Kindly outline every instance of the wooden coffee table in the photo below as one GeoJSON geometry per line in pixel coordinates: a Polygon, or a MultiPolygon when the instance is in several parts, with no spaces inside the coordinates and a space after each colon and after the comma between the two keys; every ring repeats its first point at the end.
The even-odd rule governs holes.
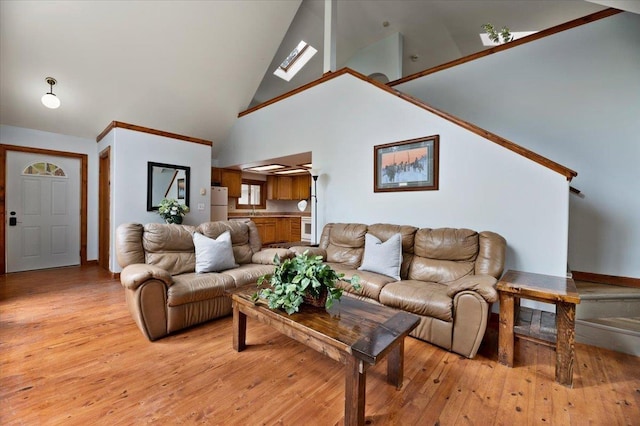
{"type": "Polygon", "coordinates": [[[345,296],[329,310],[303,305],[298,313],[289,315],[282,311],[269,309],[265,301],[252,302],[251,297],[256,291],[256,285],[249,285],[228,292],[232,299],[233,313],[233,348],[239,352],[246,348],[246,325],[247,317],[253,318],[304,344],[345,365],[345,425],[364,425],[366,374],[368,368],[387,356],[387,381],[398,389],[402,388],[404,360],[404,338],[419,324],[419,317],[409,313],[351,298],[345,296]]]}

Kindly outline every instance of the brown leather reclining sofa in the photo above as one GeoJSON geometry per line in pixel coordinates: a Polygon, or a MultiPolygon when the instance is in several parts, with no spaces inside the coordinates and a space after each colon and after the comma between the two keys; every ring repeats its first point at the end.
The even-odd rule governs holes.
{"type": "Polygon", "coordinates": [[[358,275],[363,288],[358,292],[343,284],[348,295],[410,312],[421,317],[420,324],[410,335],[470,358],[475,356],[485,333],[491,304],[497,300],[496,284],[503,271],[505,258],[506,240],[494,232],[477,232],[467,229],[456,229],[448,228],[434,229],[386,224],[367,225],[352,223],[329,223],[324,227],[318,248],[291,247],[297,253],[309,250],[311,254],[322,255],[325,262],[347,278],[358,275]],[[400,280],[377,273],[356,269],[362,265],[365,248],[365,236],[368,232],[384,243],[396,234],[401,233],[402,259],[399,276],[400,280]]]}
{"type": "Polygon", "coordinates": [[[125,224],[118,227],[116,238],[117,258],[122,267],[121,282],[125,290],[127,305],[137,325],[150,341],[184,328],[231,314],[231,303],[224,290],[255,282],[259,276],[274,272],[272,262],[275,255],[286,258],[305,251],[319,255],[339,273],[344,273],[347,279],[356,274],[360,277],[363,288],[359,293],[346,286],[347,295],[414,313],[420,316],[421,322],[410,335],[470,358],[475,356],[485,333],[491,304],[497,300],[495,285],[503,270],[506,246],[505,239],[495,233],[450,228],[434,229],[384,224],[373,225],[332,223],[325,225],[318,248],[294,247],[290,249],[263,249],[254,222],[222,221],[205,223],[198,226],[154,224],[125,224]],[[195,248],[191,234],[198,232],[210,238],[216,238],[226,230],[230,231],[235,261],[239,267],[223,271],[200,274],[195,273],[195,248]],[[398,280],[382,274],[358,269],[362,264],[367,232],[385,242],[397,233],[401,234],[402,260],[398,280]]]}
{"type": "Polygon", "coordinates": [[[231,299],[225,295],[225,290],[255,282],[259,276],[274,272],[273,258],[276,254],[281,258],[290,257],[293,253],[285,249],[262,249],[259,234],[253,222],[227,221],[204,223],[198,226],[172,225],[153,223],[145,225],[131,223],[120,225],[116,233],[116,244],[117,260],[123,269],[120,276],[121,283],[125,289],[126,301],[131,314],[143,334],[152,341],[187,327],[231,314],[231,299]],[[195,273],[196,260],[193,233],[197,232],[209,238],[217,238],[226,231],[230,232],[234,260],[238,267],[218,272],[195,273]]]}

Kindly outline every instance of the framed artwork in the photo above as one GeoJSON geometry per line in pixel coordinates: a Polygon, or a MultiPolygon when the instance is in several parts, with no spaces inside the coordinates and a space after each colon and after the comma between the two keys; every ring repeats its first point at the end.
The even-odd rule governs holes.
{"type": "Polygon", "coordinates": [[[374,192],[411,191],[438,190],[439,160],[439,135],[426,137],[374,146],[374,192]]]}
{"type": "Polygon", "coordinates": [[[183,178],[177,180],[177,187],[178,191],[177,198],[180,199],[184,199],[185,197],[185,179],[183,178]]]}

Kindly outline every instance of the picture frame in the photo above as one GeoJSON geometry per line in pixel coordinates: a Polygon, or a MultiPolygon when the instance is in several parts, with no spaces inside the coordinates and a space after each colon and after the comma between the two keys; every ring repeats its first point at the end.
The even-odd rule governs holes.
{"type": "Polygon", "coordinates": [[[177,179],[177,199],[184,199],[185,197],[185,179],[183,178],[179,179],[177,179]]]}
{"type": "Polygon", "coordinates": [[[374,192],[419,191],[439,190],[439,134],[425,137],[374,146],[374,192]]]}

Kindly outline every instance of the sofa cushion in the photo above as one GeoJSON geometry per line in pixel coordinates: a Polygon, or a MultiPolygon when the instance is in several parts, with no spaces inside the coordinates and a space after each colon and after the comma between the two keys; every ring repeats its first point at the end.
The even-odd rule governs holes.
{"type": "Polygon", "coordinates": [[[405,280],[388,284],[381,290],[379,300],[382,303],[387,306],[403,310],[420,315],[433,317],[445,321],[449,322],[453,320],[453,301],[451,297],[447,296],[447,286],[432,282],[427,282],[411,280],[405,280]]]}
{"type": "Polygon", "coordinates": [[[234,268],[238,266],[235,261],[231,243],[231,239],[229,231],[225,231],[215,239],[207,237],[194,231],[193,238],[195,248],[196,264],[195,269],[196,273],[218,272],[234,268]]]}
{"type": "Polygon", "coordinates": [[[414,253],[418,256],[434,259],[450,260],[455,261],[475,261],[478,250],[478,233],[469,229],[460,229],[448,228],[432,229],[424,228],[417,231],[415,237],[414,253]]]}
{"type": "Polygon", "coordinates": [[[225,290],[235,288],[234,280],[231,276],[220,273],[210,273],[204,274],[188,273],[173,276],[174,283],[169,288],[167,292],[167,306],[175,306],[202,301],[218,297],[225,296],[225,290]]]}
{"type": "Polygon", "coordinates": [[[442,229],[419,229],[415,236],[414,256],[411,262],[408,274],[408,279],[441,283],[450,282],[474,273],[475,262],[478,251],[478,236],[477,232],[467,229],[440,228],[442,229]]]}
{"type": "Polygon", "coordinates": [[[360,279],[360,283],[363,288],[359,291],[355,291],[349,283],[342,281],[337,281],[336,286],[351,293],[378,301],[381,290],[388,284],[396,281],[394,278],[376,273],[364,271],[360,271],[342,264],[334,263],[329,263],[327,264],[338,273],[344,274],[344,279],[351,279],[354,275],[358,275],[360,279]]]}
{"type": "Polygon", "coordinates": [[[195,228],[192,226],[171,224],[149,223],[144,226],[144,231],[142,234],[142,245],[145,252],[145,263],[158,266],[173,275],[195,271],[195,251],[193,243],[192,234],[195,228]]]}
{"type": "Polygon", "coordinates": [[[364,249],[364,241],[367,230],[367,226],[363,224],[347,223],[332,223],[325,226],[320,244],[320,248],[325,249],[327,254],[327,262],[341,263],[356,268],[360,265],[364,249]]]}
{"type": "Polygon", "coordinates": [[[256,283],[259,277],[266,274],[272,274],[275,269],[275,265],[246,264],[238,266],[240,267],[222,272],[226,275],[230,276],[234,281],[236,287],[252,283],[256,283]]]}
{"type": "Polygon", "coordinates": [[[377,273],[388,276],[396,280],[400,280],[400,269],[402,262],[402,242],[400,233],[396,233],[384,242],[372,234],[368,233],[365,236],[365,248],[362,263],[358,270],[377,273]]]}

